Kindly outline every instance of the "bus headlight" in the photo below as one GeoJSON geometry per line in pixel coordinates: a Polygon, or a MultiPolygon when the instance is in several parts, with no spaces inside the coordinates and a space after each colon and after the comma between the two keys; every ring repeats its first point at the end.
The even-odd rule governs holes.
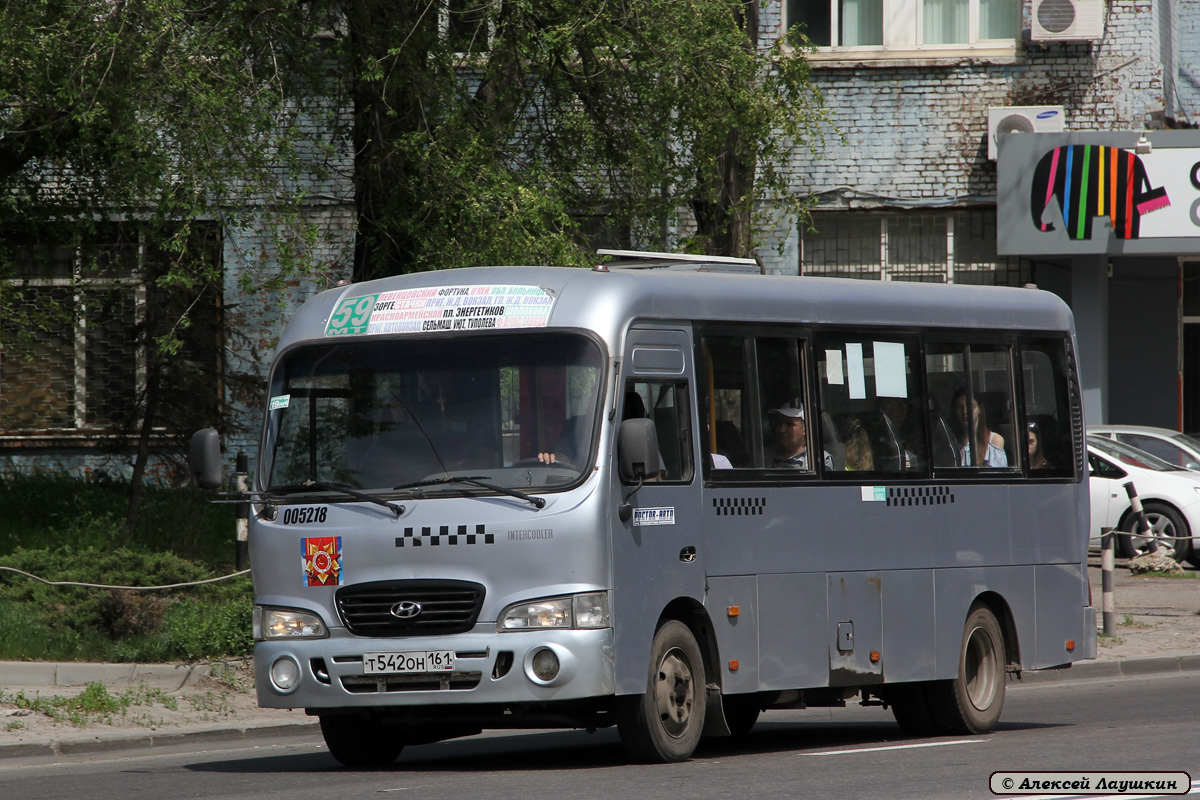
{"type": "Polygon", "coordinates": [[[609,627],[609,620],[607,592],[599,592],[550,598],[514,604],[504,609],[499,616],[497,627],[500,632],[524,630],[556,628],[561,629],[593,629],[609,627]]]}
{"type": "Polygon", "coordinates": [[[280,639],[310,638],[328,638],[328,630],[319,616],[313,613],[292,609],[255,606],[253,616],[253,637],[255,641],[262,641],[280,639]]]}

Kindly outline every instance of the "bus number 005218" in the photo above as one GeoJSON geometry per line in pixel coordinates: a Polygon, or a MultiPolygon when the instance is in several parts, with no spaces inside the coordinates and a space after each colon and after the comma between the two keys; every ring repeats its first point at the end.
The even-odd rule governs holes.
{"type": "Polygon", "coordinates": [[[285,508],[282,514],[282,523],[286,525],[297,524],[322,523],[326,522],[328,508],[323,506],[321,507],[305,507],[285,508]]]}

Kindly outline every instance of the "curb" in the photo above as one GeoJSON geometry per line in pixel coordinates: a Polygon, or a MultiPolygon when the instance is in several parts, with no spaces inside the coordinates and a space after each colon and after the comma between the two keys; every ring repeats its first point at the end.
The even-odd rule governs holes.
{"type": "Polygon", "coordinates": [[[1171,656],[1099,660],[1076,662],[1068,668],[1021,672],[1020,684],[1031,685],[1075,681],[1133,678],[1170,673],[1200,671],[1200,655],[1171,656]]]}
{"type": "Polygon", "coordinates": [[[9,687],[58,687],[81,686],[97,682],[110,686],[120,687],[145,685],[149,687],[173,691],[199,683],[211,675],[210,664],[124,664],[108,663],[0,661],[0,690],[9,687]]]}
{"type": "Polygon", "coordinates": [[[106,737],[101,736],[37,742],[6,744],[0,743],[0,765],[7,759],[23,759],[44,762],[54,762],[64,758],[102,754],[142,751],[147,754],[179,747],[192,747],[205,744],[235,744],[250,738],[298,736],[319,733],[319,723],[315,719],[307,722],[256,726],[252,725],[165,733],[157,732],[143,735],[106,737]]]}

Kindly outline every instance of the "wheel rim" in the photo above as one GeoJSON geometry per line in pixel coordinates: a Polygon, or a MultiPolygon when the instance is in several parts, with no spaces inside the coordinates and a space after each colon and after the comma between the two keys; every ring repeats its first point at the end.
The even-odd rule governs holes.
{"type": "Polygon", "coordinates": [[[978,625],[970,632],[965,653],[964,673],[966,694],[973,707],[979,711],[987,711],[994,701],[999,683],[1003,676],[998,664],[996,643],[988,630],[978,625]]]}
{"type": "Polygon", "coordinates": [[[673,738],[680,738],[688,729],[695,699],[693,674],[690,663],[683,651],[678,648],[674,648],[665,653],[658,667],[655,688],[655,696],[658,714],[663,730],[673,738]]]}
{"type": "Polygon", "coordinates": [[[1142,536],[1134,536],[1136,550],[1141,550],[1147,547],[1151,537],[1157,540],[1160,546],[1174,547],[1175,542],[1173,538],[1166,538],[1176,536],[1174,527],[1171,521],[1166,515],[1150,512],[1146,512],[1145,516],[1150,529],[1150,537],[1142,536]]]}

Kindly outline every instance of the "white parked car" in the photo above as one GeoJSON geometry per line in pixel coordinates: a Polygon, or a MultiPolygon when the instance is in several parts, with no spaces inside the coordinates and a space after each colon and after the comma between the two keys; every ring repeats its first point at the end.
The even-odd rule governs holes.
{"type": "Polygon", "coordinates": [[[1192,470],[1200,471],[1200,441],[1186,434],[1166,428],[1134,425],[1097,425],[1088,427],[1087,434],[1106,437],[1123,443],[1156,456],[1178,467],[1192,470]]]}
{"type": "MultiPolygon", "coordinates": [[[[1109,527],[1124,531],[1136,531],[1136,519],[1124,484],[1132,481],[1154,536],[1160,538],[1160,547],[1172,548],[1176,559],[1200,566],[1200,473],[1178,468],[1148,453],[1110,439],[1093,435],[1089,432],[1087,439],[1091,494],[1092,528],[1093,543],[1098,544],[1102,528],[1109,527]]],[[[1117,535],[1115,546],[1116,555],[1125,558],[1133,557],[1146,546],[1147,540],[1139,535],[1117,535]]]]}

